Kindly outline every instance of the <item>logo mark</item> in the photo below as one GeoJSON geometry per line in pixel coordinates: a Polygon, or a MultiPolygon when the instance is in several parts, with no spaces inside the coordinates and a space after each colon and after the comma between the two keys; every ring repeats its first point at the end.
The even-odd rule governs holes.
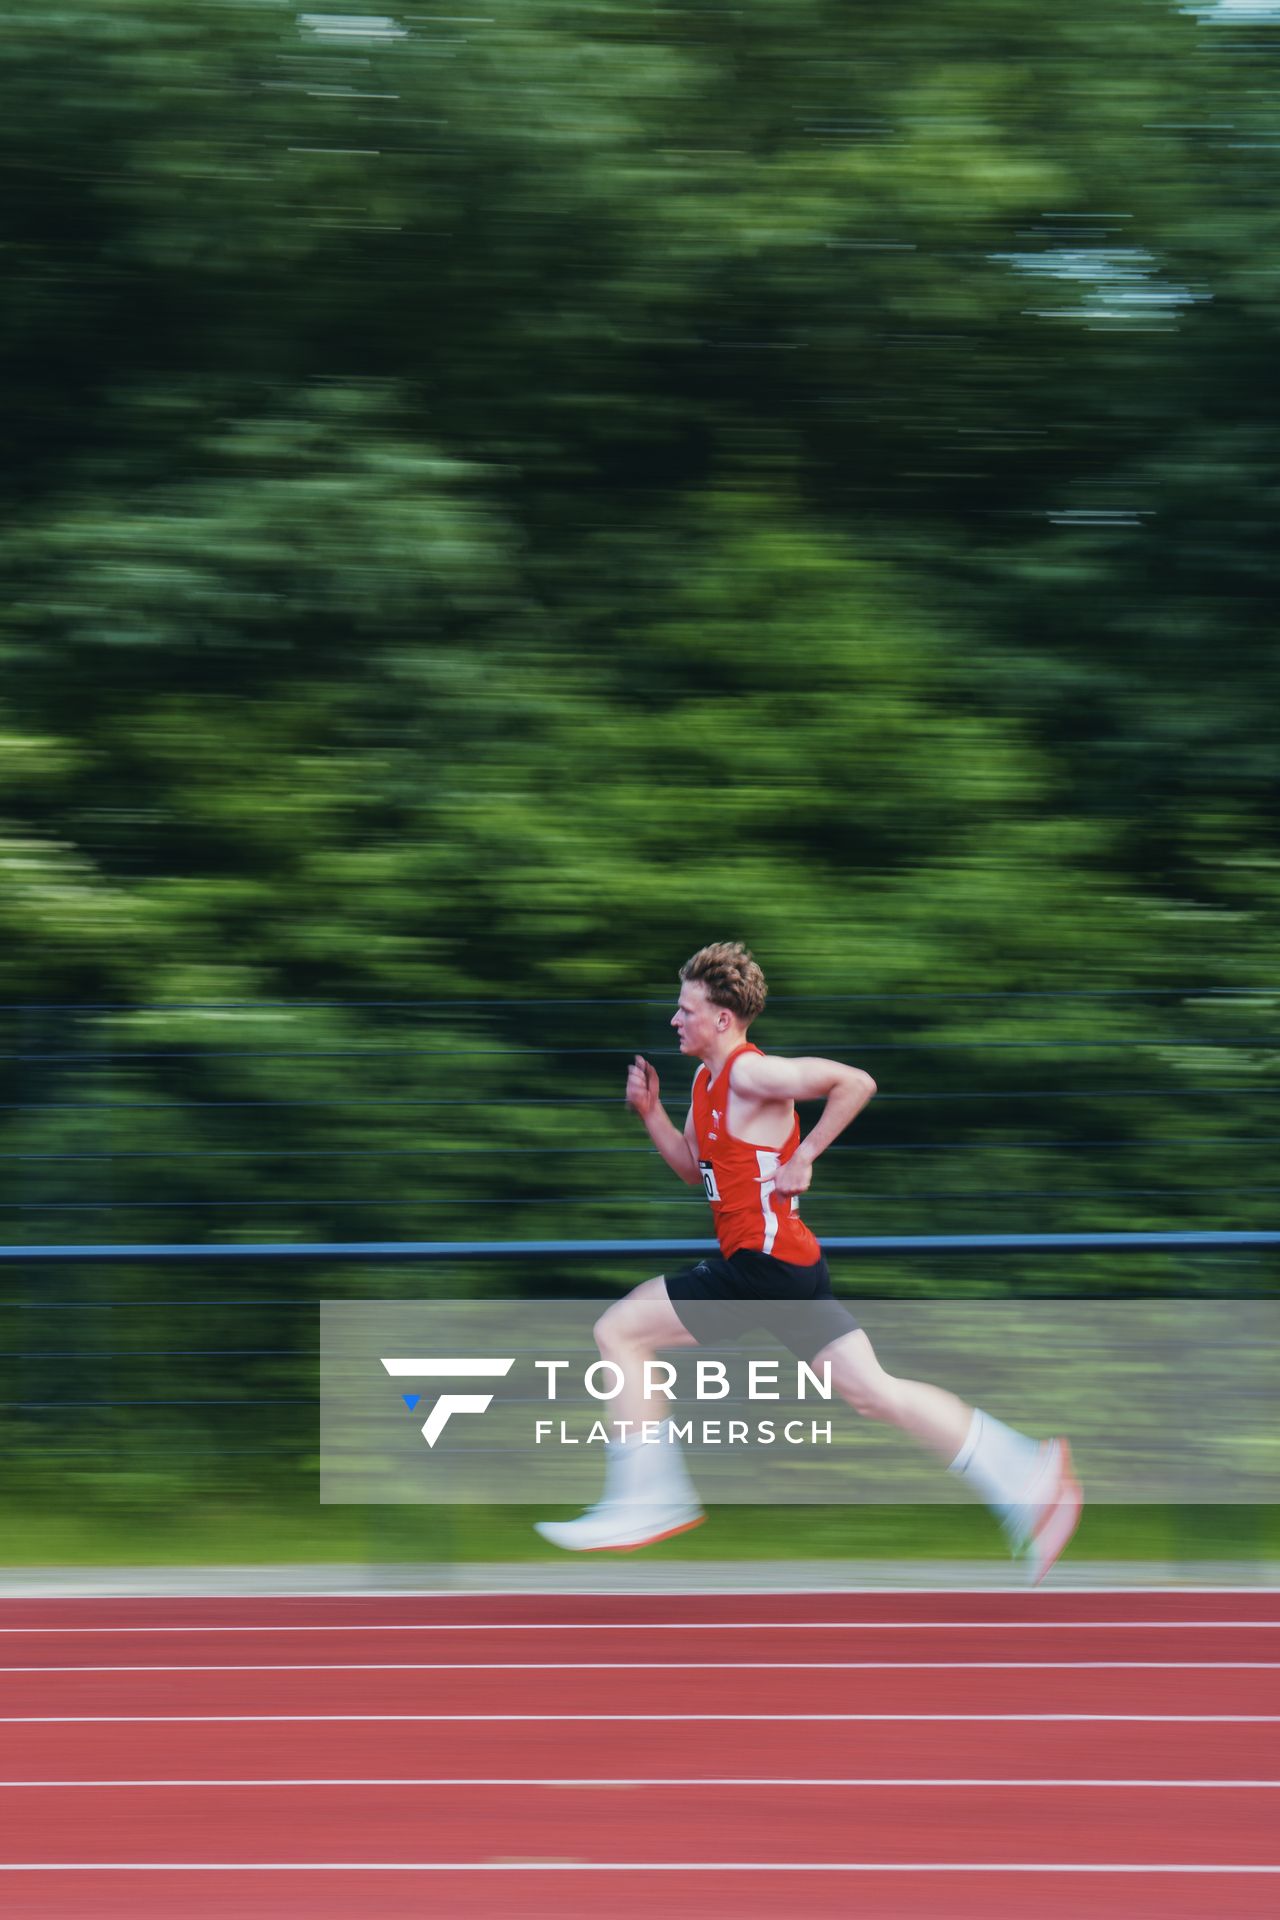
{"type": "MultiPolygon", "coordinates": [[[[485,1360],[465,1358],[384,1358],[380,1362],[391,1377],[413,1379],[485,1379],[506,1377],[514,1363],[514,1358],[485,1360]]],[[[421,1430],[428,1445],[433,1448],[453,1413],[484,1413],[494,1397],[491,1393],[441,1393],[421,1430]]],[[[412,1395],[413,1405],[417,1405],[417,1397],[412,1395]]],[[[412,1396],[405,1395],[406,1404],[412,1396]]]]}

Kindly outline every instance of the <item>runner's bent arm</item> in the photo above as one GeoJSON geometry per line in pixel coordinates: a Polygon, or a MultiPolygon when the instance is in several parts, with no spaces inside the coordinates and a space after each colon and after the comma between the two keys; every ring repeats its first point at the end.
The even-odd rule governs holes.
{"type": "Polygon", "coordinates": [[[684,1132],[678,1131],[665,1112],[659,1098],[659,1082],[656,1070],[639,1055],[628,1069],[627,1102],[641,1117],[653,1143],[667,1164],[689,1186],[702,1186],[702,1181],[692,1129],[692,1108],[687,1119],[684,1132]]]}
{"type": "Polygon", "coordinates": [[[776,1190],[782,1194],[803,1192],[808,1186],[814,1161],[858,1115],[876,1093],[876,1083],[866,1071],[817,1057],[790,1059],[759,1054],[740,1055],[731,1068],[731,1085],[740,1095],[761,1100],[826,1100],[823,1114],[778,1173],[776,1190]]]}

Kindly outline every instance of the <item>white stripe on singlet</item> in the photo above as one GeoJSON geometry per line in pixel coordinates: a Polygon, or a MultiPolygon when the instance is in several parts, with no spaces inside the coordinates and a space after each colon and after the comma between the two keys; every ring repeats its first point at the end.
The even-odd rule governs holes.
{"type": "Polygon", "coordinates": [[[762,1251],[766,1254],[771,1254],[776,1236],[778,1225],[778,1217],[770,1202],[773,1193],[774,1181],[780,1161],[780,1152],[771,1150],[755,1149],[760,1177],[761,1202],[764,1225],[764,1237],[762,1251]]]}

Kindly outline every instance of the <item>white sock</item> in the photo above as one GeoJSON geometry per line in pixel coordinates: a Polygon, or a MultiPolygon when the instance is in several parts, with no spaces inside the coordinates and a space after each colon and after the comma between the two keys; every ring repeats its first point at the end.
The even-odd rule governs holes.
{"type": "Polygon", "coordinates": [[[975,1408],[964,1444],[948,1469],[966,1481],[1012,1530],[1022,1531],[1029,1495],[1041,1464],[1039,1443],[975,1408]]]}
{"type": "Polygon", "coordinates": [[[630,1436],[624,1441],[608,1441],[606,1449],[606,1478],[605,1497],[659,1504],[689,1501],[696,1498],[679,1443],[669,1434],[669,1429],[658,1442],[645,1442],[637,1436],[630,1436]]]}

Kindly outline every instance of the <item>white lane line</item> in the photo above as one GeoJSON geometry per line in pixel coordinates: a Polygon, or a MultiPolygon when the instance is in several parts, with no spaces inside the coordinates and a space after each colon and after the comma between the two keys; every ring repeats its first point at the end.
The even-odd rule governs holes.
{"type": "Polygon", "coordinates": [[[371,1662],[161,1664],[157,1663],[0,1666],[0,1674],[208,1673],[481,1672],[659,1672],[675,1675],[699,1672],[809,1672],[894,1672],[898,1671],[957,1672],[1223,1671],[1280,1672],[1280,1661],[1134,1661],[809,1661],[681,1662],[371,1662]]]}
{"type": "MultiPolygon", "coordinates": [[[[352,1601],[372,1603],[386,1599],[434,1601],[443,1605],[461,1599],[500,1600],[565,1597],[564,1586],[480,1587],[396,1587],[393,1592],[367,1587],[274,1589],[259,1593],[167,1592],[150,1594],[125,1590],[70,1593],[61,1590],[33,1596],[29,1590],[0,1593],[0,1603],[22,1604],[36,1597],[55,1601],[58,1605],[149,1604],[183,1598],[203,1602],[231,1597],[259,1601],[322,1604],[352,1601]]],[[[649,1585],[631,1590],[613,1585],[574,1585],[571,1596],[633,1600],[696,1599],[702,1595],[743,1599],[874,1599],[907,1596],[920,1600],[962,1597],[991,1599],[1025,1597],[1025,1589],[991,1582],[981,1586],[948,1585],[943,1588],[873,1584],[836,1586],[806,1585],[649,1585]]],[[[1275,1592],[1274,1581],[1264,1576],[1250,1583],[1191,1585],[1179,1581],[1160,1584],[1103,1583],[1069,1589],[1069,1597],[1083,1601],[1138,1596],[1179,1597],[1224,1596],[1247,1598],[1275,1592]]],[[[1055,1590],[1054,1598],[1063,1600],[1064,1590],[1055,1590]]],[[[1267,1573],[1275,1563],[1261,1563],[1267,1573]]]]}
{"type": "Polygon", "coordinates": [[[256,1633],[481,1633],[621,1631],[625,1632],[770,1631],[814,1630],[887,1632],[980,1631],[1175,1630],[1280,1629],[1279,1619],[1160,1620],[1025,1620],[835,1621],[790,1619],[741,1621],[563,1621],[451,1623],[417,1622],[306,1623],[97,1625],[59,1626],[40,1625],[0,1626],[0,1633],[9,1635],[202,1633],[207,1634],[256,1633]]]}
{"type": "Polygon", "coordinates": [[[782,1722],[903,1723],[1038,1723],[1258,1725],[1278,1723],[1280,1715],[1212,1714],[1038,1713],[613,1713],[422,1713],[214,1714],[132,1714],[0,1716],[0,1725],[242,1724],[423,1723],[439,1724],[534,1723],[566,1722],[611,1725],[617,1723],[688,1723],[729,1722],[756,1725],[782,1722]]]}
{"type": "Polygon", "coordinates": [[[1280,1788],[1280,1779],[1220,1779],[1028,1778],[877,1776],[864,1777],[728,1776],[662,1777],[500,1777],[496,1776],[424,1777],[324,1777],[66,1779],[62,1780],[0,1780],[4,1788],[47,1789],[99,1789],[238,1788],[242,1789],[335,1787],[345,1790],[357,1787],[540,1788],[544,1789],[743,1787],[780,1788],[933,1789],[1088,1789],[1223,1790],[1280,1788]]]}
{"type": "Polygon", "coordinates": [[[681,1862],[541,1860],[447,1861],[319,1861],[291,1862],[263,1861],[231,1862],[0,1862],[0,1872],[96,1873],[115,1872],[331,1873],[336,1872],[504,1873],[567,1872],[722,1873],[726,1872],[813,1873],[959,1873],[1181,1875],[1280,1875],[1280,1865],[1133,1863],[886,1862],[718,1861],[681,1862]]]}
{"type": "MultiPolygon", "coordinates": [[[[73,1593],[52,1582],[47,1590],[27,1584],[0,1593],[0,1606],[30,1604],[36,1600],[63,1608],[111,1605],[147,1606],[187,1600],[208,1604],[227,1599],[310,1605],[354,1602],[370,1605],[389,1599],[449,1605],[460,1600],[605,1599],[616,1601],[697,1601],[701,1599],[874,1601],[901,1597],[935,1601],[959,1598],[1025,1600],[1028,1594],[1014,1574],[1006,1585],[991,1582],[983,1586],[904,1586],[875,1584],[839,1586],[648,1585],[629,1589],[612,1585],[574,1585],[568,1596],[564,1586],[486,1587],[400,1587],[391,1590],[281,1588],[261,1592],[243,1591],[131,1592],[126,1588],[73,1593]]],[[[1274,1578],[1264,1577],[1249,1584],[1192,1586],[1178,1582],[1160,1585],[1106,1584],[1053,1589],[1054,1602],[1184,1597],[1271,1598],[1278,1592],[1274,1578]]]]}

